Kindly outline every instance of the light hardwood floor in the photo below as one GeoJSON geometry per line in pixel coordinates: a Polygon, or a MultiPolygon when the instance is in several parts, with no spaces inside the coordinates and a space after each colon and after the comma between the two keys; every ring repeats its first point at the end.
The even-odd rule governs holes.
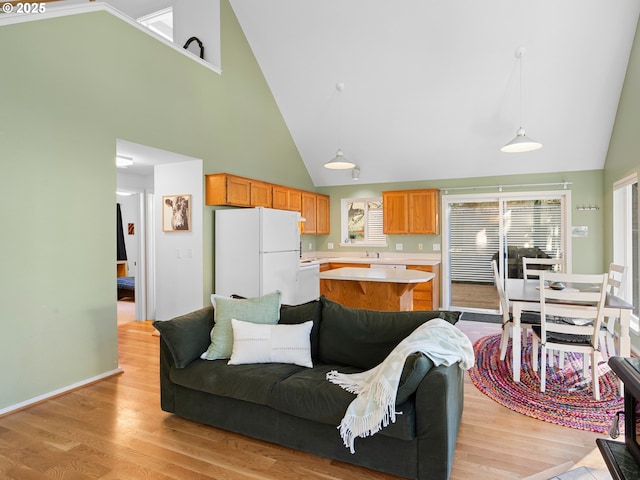
{"type": "MultiPolygon", "coordinates": [[[[0,418],[0,479],[85,479],[122,480],[151,479],[229,479],[287,480],[300,479],[361,479],[388,480],[394,477],[211,428],[162,412],[159,405],[158,360],[158,338],[149,322],[131,322],[118,325],[120,365],[124,373],[0,418]]],[[[559,466],[569,467],[594,450],[597,434],[579,431],[549,424],[518,414],[500,406],[480,393],[466,378],[465,406],[451,480],[481,480],[522,479],[559,466]]],[[[499,331],[500,325],[461,321],[458,325],[473,339],[499,331]]]]}

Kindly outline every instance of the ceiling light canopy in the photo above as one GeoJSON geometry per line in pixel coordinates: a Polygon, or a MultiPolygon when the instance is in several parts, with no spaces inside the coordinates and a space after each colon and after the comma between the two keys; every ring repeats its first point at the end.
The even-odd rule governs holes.
{"type": "MultiPolygon", "coordinates": [[[[501,152],[512,153],[518,153],[532,151],[542,148],[542,144],[526,136],[524,128],[520,126],[516,133],[516,137],[501,148],[501,152]]],[[[520,125],[522,125],[522,58],[526,51],[522,46],[515,51],[515,55],[519,62],[520,78],[519,93],[520,125]]]]}
{"type": "Polygon", "coordinates": [[[361,178],[359,178],[360,173],[360,169],[358,166],[354,166],[352,170],[352,179],[353,181],[357,181],[361,178]]]}
{"type": "Polygon", "coordinates": [[[343,152],[339,149],[338,149],[334,158],[328,162],[324,164],[324,167],[330,169],[353,169],[356,165],[352,162],[345,158],[343,152]]]}
{"type": "Polygon", "coordinates": [[[116,167],[121,168],[126,168],[130,166],[134,163],[132,158],[121,155],[116,155],[116,167]]]}

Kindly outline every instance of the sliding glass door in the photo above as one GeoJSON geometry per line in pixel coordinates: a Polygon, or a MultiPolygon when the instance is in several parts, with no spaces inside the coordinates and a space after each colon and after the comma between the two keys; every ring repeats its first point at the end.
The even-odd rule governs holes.
{"type": "Polygon", "coordinates": [[[448,221],[449,245],[443,249],[443,256],[448,256],[449,275],[443,277],[449,279],[448,289],[452,306],[494,310],[498,309],[498,298],[493,283],[493,277],[490,261],[501,250],[501,241],[500,202],[496,199],[472,199],[452,201],[448,204],[448,221]]]}
{"type": "Polygon", "coordinates": [[[567,228],[570,202],[567,198],[570,191],[557,192],[539,192],[528,194],[515,194],[501,193],[490,195],[443,195],[444,230],[443,235],[443,303],[448,308],[491,313],[498,312],[499,306],[491,265],[491,260],[496,260],[503,277],[522,278],[522,257],[568,258],[567,228]]]}

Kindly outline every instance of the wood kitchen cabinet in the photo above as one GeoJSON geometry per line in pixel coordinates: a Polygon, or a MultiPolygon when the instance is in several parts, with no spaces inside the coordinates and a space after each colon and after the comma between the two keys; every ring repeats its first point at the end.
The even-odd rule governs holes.
{"type": "Polygon", "coordinates": [[[306,219],[304,220],[301,234],[330,234],[330,196],[302,191],[301,194],[301,215],[306,219]]]}
{"type": "Polygon", "coordinates": [[[226,205],[250,207],[272,207],[272,185],[268,183],[228,174],[211,174],[205,176],[205,185],[206,189],[205,202],[208,205],[226,205]]]}
{"type": "Polygon", "coordinates": [[[403,234],[408,233],[408,198],[406,192],[401,191],[382,192],[383,198],[383,234],[403,234]]]}
{"type": "Polygon", "coordinates": [[[272,192],[273,208],[278,209],[288,210],[301,212],[301,196],[302,192],[299,190],[290,188],[285,186],[273,185],[272,188],[272,192]]]}
{"type": "Polygon", "coordinates": [[[330,234],[330,197],[326,195],[318,194],[316,196],[316,234],[330,234]]]}
{"type": "Polygon", "coordinates": [[[405,267],[409,270],[417,270],[434,273],[435,277],[429,282],[418,284],[413,291],[413,310],[426,310],[430,311],[439,309],[440,293],[439,289],[440,283],[440,264],[435,265],[408,265],[405,267]]]}
{"type": "Polygon", "coordinates": [[[272,185],[268,183],[252,180],[250,182],[250,189],[251,207],[265,207],[272,208],[273,203],[272,200],[272,185]]]}
{"type": "Polygon", "coordinates": [[[302,192],[301,197],[301,214],[305,220],[302,225],[302,234],[316,234],[317,230],[316,223],[317,215],[316,194],[308,192],[302,192]]]}
{"type": "Polygon", "coordinates": [[[387,191],[383,193],[383,230],[385,234],[439,234],[439,192],[436,188],[415,190],[387,191]]]}
{"type": "Polygon", "coordinates": [[[369,264],[359,263],[337,262],[330,262],[330,269],[347,268],[369,268],[370,266],[369,264]]]}
{"type": "Polygon", "coordinates": [[[225,174],[214,174],[205,176],[205,185],[206,189],[205,202],[208,205],[224,205],[251,206],[251,189],[250,180],[225,174]]]}
{"type": "Polygon", "coordinates": [[[299,212],[306,220],[303,224],[301,234],[330,234],[330,196],[318,194],[284,186],[224,173],[205,174],[205,205],[224,205],[244,207],[263,207],[295,211],[299,212]]]}

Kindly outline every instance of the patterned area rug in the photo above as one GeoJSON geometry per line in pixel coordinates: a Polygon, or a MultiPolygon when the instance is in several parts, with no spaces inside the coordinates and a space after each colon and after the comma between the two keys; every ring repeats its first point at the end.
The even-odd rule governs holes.
{"type": "Polygon", "coordinates": [[[600,365],[600,402],[594,399],[590,380],[582,377],[582,356],[566,352],[564,368],[559,370],[556,362],[552,368],[547,365],[546,393],[540,392],[540,376],[531,367],[531,340],[523,351],[521,377],[521,383],[512,382],[511,369],[511,346],[508,347],[505,361],[499,360],[500,335],[491,335],[478,340],[474,345],[476,364],[469,372],[471,380],[479,390],[500,404],[519,413],[544,421],[576,429],[604,433],[608,431],[616,412],[624,409],[623,399],[619,397],[619,383],[617,378],[604,361],[600,365]]]}

